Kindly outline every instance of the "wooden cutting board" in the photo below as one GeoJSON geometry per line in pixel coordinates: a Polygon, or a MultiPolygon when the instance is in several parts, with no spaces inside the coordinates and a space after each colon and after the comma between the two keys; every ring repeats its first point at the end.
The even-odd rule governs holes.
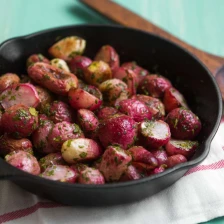
{"type": "Polygon", "coordinates": [[[196,48],[186,43],[169,33],[163,30],[157,26],[148,21],[136,14],[123,7],[112,1],[108,0],[79,0],[84,3],[91,8],[112,20],[117,23],[128,27],[140,29],[157,35],[165,38],[181,46],[186,49],[197,57],[206,65],[214,76],[216,72],[224,63],[224,58],[222,57],[216,56],[203,51],[196,48]]]}

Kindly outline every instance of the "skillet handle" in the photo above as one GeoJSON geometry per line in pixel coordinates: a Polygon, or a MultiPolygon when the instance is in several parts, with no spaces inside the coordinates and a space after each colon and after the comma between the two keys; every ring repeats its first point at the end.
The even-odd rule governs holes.
{"type": "Polygon", "coordinates": [[[224,58],[214,55],[208,53],[198,49],[188,44],[162,29],[155,25],[138,15],[132,12],[118,4],[110,0],[80,0],[80,1],[96,11],[109,18],[119,24],[130,27],[143,30],[154,34],[167,39],[181,46],[199,58],[208,68],[214,76],[216,71],[224,62],[224,58]]]}

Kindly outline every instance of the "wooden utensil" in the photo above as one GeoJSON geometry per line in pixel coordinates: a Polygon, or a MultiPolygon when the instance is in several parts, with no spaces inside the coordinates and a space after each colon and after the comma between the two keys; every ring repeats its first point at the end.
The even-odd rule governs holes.
{"type": "Polygon", "coordinates": [[[224,58],[222,57],[216,56],[203,51],[196,48],[186,43],[169,33],[163,30],[157,26],[148,21],[136,14],[110,0],[79,0],[84,3],[88,6],[114,21],[122,25],[143,30],[157,35],[165,38],[181,46],[199,58],[208,68],[214,76],[219,67],[224,64],[224,58]]]}

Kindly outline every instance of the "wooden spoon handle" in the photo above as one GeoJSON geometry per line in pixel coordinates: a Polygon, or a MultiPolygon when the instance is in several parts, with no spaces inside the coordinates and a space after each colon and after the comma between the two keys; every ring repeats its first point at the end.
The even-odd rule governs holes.
{"type": "Polygon", "coordinates": [[[112,1],[108,0],[80,0],[84,3],[93,9],[99,12],[105,16],[111,19],[119,24],[126,26],[143,30],[157,35],[165,38],[181,46],[189,51],[199,58],[208,68],[214,76],[216,71],[224,62],[224,58],[210,54],[206,52],[200,50],[186,43],[167,32],[136,14],[119,5],[112,1]]]}

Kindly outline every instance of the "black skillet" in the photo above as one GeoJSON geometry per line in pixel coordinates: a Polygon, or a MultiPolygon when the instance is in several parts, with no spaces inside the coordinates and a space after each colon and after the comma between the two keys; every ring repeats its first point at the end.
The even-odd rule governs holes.
{"type": "Polygon", "coordinates": [[[154,194],[171,185],[180,178],[191,168],[197,165],[203,161],[209,153],[211,141],[216,132],[220,122],[222,111],[222,104],[221,95],[217,85],[213,77],[203,64],[190,53],[173,43],[164,39],[145,32],[118,26],[84,25],[72,26],[51,29],[26,36],[12,39],[6,41],[0,45],[0,74],[11,72],[22,74],[26,73],[25,68],[25,63],[28,56],[34,53],[41,53],[48,56],[47,49],[58,40],[66,36],[75,35],[82,37],[87,41],[86,55],[92,58],[101,46],[107,44],[112,45],[118,52],[122,62],[135,60],[138,64],[152,72],[160,73],[170,79],[175,87],[183,93],[187,100],[191,109],[199,116],[203,124],[201,132],[197,139],[201,143],[194,157],[188,162],[167,170],[160,174],[134,181],[101,185],[102,186],[63,183],[47,180],[37,176],[34,176],[19,170],[8,164],[0,157],[0,179],[7,179],[12,181],[19,186],[28,191],[59,202],[64,204],[75,205],[96,206],[120,204],[127,203],[139,200],[154,194]]]}

